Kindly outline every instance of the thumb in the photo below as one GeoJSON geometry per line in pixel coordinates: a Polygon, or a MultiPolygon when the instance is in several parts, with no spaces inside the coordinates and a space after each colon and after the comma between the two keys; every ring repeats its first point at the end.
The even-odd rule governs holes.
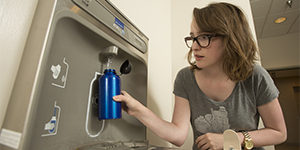
{"type": "Polygon", "coordinates": [[[113,99],[118,102],[122,102],[124,98],[124,96],[122,95],[115,95],[117,96],[113,96],[113,99]]]}
{"type": "Polygon", "coordinates": [[[113,99],[118,102],[125,102],[126,104],[127,101],[131,101],[129,100],[133,98],[125,91],[121,91],[121,94],[119,95],[114,96],[113,99]]]}

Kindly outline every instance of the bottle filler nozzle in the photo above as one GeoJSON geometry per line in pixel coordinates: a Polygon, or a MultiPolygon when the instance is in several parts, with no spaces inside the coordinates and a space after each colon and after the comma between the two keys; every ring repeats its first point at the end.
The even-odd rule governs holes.
{"type": "Polygon", "coordinates": [[[107,58],[111,58],[111,59],[118,55],[118,47],[116,46],[112,46],[108,47],[103,50],[102,51],[100,54],[101,55],[103,55],[107,57],[107,58]]]}
{"type": "MultiPolygon", "coordinates": [[[[110,64],[112,63],[112,59],[118,55],[118,47],[116,46],[110,46],[108,47],[103,50],[102,51],[100,54],[99,59],[100,57],[100,62],[102,58],[103,60],[103,56],[107,58],[106,61],[107,59],[107,68],[110,68],[110,64]]],[[[104,60],[101,62],[105,62],[104,60]]]]}

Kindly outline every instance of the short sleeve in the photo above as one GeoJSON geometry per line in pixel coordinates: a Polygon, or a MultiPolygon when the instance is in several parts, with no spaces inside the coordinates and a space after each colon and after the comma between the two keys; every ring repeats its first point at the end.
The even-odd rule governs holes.
{"type": "Polygon", "coordinates": [[[179,71],[176,77],[174,84],[173,94],[175,94],[177,96],[182,97],[186,99],[188,99],[188,95],[186,91],[186,87],[185,87],[186,85],[185,78],[187,78],[186,76],[188,68],[183,68],[183,69],[179,71]]]}
{"type": "Polygon", "coordinates": [[[271,77],[267,71],[262,67],[257,65],[255,68],[253,75],[254,77],[254,82],[256,89],[255,88],[256,98],[256,102],[257,106],[260,106],[269,102],[273,100],[279,96],[279,91],[274,83],[273,79],[271,77]]]}

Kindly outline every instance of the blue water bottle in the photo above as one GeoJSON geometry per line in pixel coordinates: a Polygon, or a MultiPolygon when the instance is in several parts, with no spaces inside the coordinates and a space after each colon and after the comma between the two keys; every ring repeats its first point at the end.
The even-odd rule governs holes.
{"type": "Polygon", "coordinates": [[[122,114],[121,106],[121,102],[117,102],[113,100],[113,96],[118,95],[120,95],[121,91],[121,87],[120,78],[116,73],[114,69],[107,69],[104,71],[104,75],[101,76],[99,80],[99,94],[98,107],[99,105],[98,118],[99,120],[108,119],[116,119],[121,118],[122,114]]]}

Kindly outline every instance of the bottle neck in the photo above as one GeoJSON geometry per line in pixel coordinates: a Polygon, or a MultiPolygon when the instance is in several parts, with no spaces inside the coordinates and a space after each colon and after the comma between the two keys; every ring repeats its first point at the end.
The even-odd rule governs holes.
{"type": "Polygon", "coordinates": [[[111,73],[116,74],[115,70],[113,69],[105,69],[104,73],[111,73]]]}

